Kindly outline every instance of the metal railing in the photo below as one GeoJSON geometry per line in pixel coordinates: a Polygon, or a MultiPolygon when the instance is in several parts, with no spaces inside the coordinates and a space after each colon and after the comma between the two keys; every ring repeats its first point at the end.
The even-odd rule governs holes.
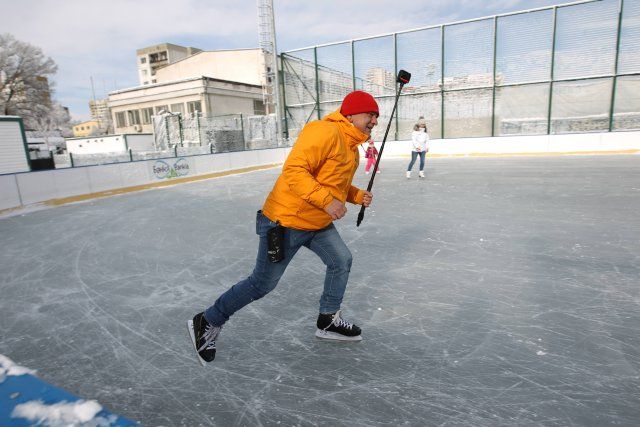
{"type": "Polygon", "coordinates": [[[248,116],[241,114],[233,114],[209,117],[203,117],[196,115],[184,118],[177,113],[154,117],[154,151],[137,151],[130,149],[126,151],[94,154],[58,154],[54,156],[55,168],[61,168],[118,163],[146,160],[251,150],[284,147],[289,146],[290,141],[276,138],[276,114],[266,115],[248,116]]]}

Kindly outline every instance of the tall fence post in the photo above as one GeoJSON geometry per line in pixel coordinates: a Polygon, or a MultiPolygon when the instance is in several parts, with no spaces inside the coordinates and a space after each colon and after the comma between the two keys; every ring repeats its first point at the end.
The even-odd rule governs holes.
{"type": "Polygon", "coordinates": [[[247,150],[247,141],[245,137],[245,131],[244,126],[243,113],[240,113],[240,120],[241,132],[244,150],[247,150]]]}
{"type": "Polygon", "coordinates": [[[202,145],[201,134],[200,119],[200,115],[198,111],[195,112],[196,124],[196,129],[198,137],[198,145],[200,146],[202,145]]]}
{"type": "MultiPolygon", "coordinates": [[[[283,107],[282,109],[284,124],[284,134],[286,139],[289,140],[289,135],[287,115],[287,111],[288,111],[286,103],[286,89],[284,67],[285,54],[283,52],[280,57],[280,67],[281,69],[277,72],[281,72],[281,77],[280,82],[282,82],[282,103],[283,107]]],[[[277,107],[280,108],[280,106],[277,107]]]]}
{"type": "Polygon", "coordinates": [[[170,133],[168,121],[168,116],[166,115],[164,115],[165,130],[167,139],[167,148],[170,148],[171,143],[170,142],[170,133]]]}
{"type": "Polygon", "coordinates": [[[444,89],[445,83],[444,84],[445,74],[445,25],[441,25],[441,82],[440,86],[441,100],[441,139],[445,139],[445,109],[444,105],[445,101],[444,89]]]}
{"type": "Polygon", "coordinates": [[[623,14],[624,0],[620,0],[619,3],[617,30],[616,49],[614,67],[614,74],[612,83],[612,87],[611,100],[609,112],[609,132],[613,131],[613,126],[615,103],[615,98],[617,86],[617,81],[619,69],[619,64],[618,66],[619,59],[620,39],[622,22],[623,14]]]}
{"type": "Polygon", "coordinates": [[[71,168],[75,167],[74,166],[73,154],[70,152],[69,151],[69,156],[71,168]]]}
{"type": "Polygon", "coordinates": [[[494,15],[493,30],[493,66],[492,89],[492,114],[491,122],[492,124],[491,135],[493,138],[496,134],[495,129],[495,116],[496,94],[496,72],[497,50],[497,30],[498,26],[497,23],[498,17],[494,15]]]}
{"type": "Polygon", "coordinates": [[[552,103],[553,98],[555,71],[554,73],[555,61],[556,40],[557,22],[557,13],[558,7],[554,5],[553,12],[553,18],[552,41],[552,48],[550,70],[549,97],[548,107],[547,126],[547,134],[549,135],[551,132],[552,103]]]}
{"type": "Polygon", "coordinates": [[[355,49],[353,40],[352,39],[350,43],[351,47],[351,55],[352,75],[352,91],[356,91],[356,82],[355,61],[355,49]]]}
{"type": "MultiPolygon", "coordinates": [[[[398,70],[397,47],[397,33],[393,33],[394,56],[394,76],[398,76],[398,70]]],[[[399,113],[395,115],[395,131],[394,136],[397,141],[399,137],[399,113]]],[[[399,85],[396,77],[395,88],[397,94],[399,85]]]]}
{"type": "Polygon", "coordinates": [[[316,100],[317,119],[320,120],[321,118],[320,106],[319,83],[318,61],[317,58],[317,47],[314,47],[314,58],[315,78],[316,100]]]}

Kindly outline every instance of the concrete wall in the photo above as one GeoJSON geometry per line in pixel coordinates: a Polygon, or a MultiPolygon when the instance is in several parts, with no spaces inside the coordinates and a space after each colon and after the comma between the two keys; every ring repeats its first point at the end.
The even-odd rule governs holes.
{"type": "Polygon", "coordinates": [[[135,152],[138,151],[152,151],[155,149],[154,144],[154,135],[151,133],[147,134],[129,134],[125,135],[126,143],[128,148],[135,152]]]}
{"type": "Polygon", "coordinates": [[[158,83],[167,82],[199,76],[204,76],[237,82],[259,85],[263,84],[264,64],[264,56],[260,49],[244,49],[240,50],[214,51],[206,51],[198,53],[187,58],[158,69],[156,73],[156,79],[158,83]]]}
{"type": "Polygon", "coordinates": [[[93,154],[116,153],[123,153],[130,149],[134,151],[154,151],[154,135],[151,133],[137,133],[133,134],[109,135],[83,138],[71,138],[66,140],[67,152],[74,154],[93,154]]]}
{"type": "Polygon", "coordinates": [[[12,174],[0,175],[0,210],[18,208],[58,199],[124,189],[128,187],[149,185],[150,187],[179,178],[193,178],[219,172],[231,171],[245,168],[283,163],[291,148],[277,148],[233,153],[225,153],[141,161],[95,166],[91,166],[12,174]]]}
{"type": "Polygon", "coordinates": [[[262,97],[258,98],[253,94],[248,94],[245,96],[209,95],[209,106],[210,116],[216,116],[228,114],[237,114],[241,113],[245,115],[254,115],[254,100],[262,101],[262,97]]]}
{"type": "MultiPolygon", "coordinates": [[[[178,178],[187,178],[257,166],[283,163],[290,149],[286,148],[270,149],[152,160],[24,173],[0,175],[0,210],[20,207],[62,198],[120,189],[140,185],[150,185],[178,178]]],[[[613,152],[640,150],[640,132],[612,132],[603,133],[512,137],[452,139],[430,141],[430,155],[519,154],[531,153],[535,154],[613,152]]],[[[383,157],[409,156],[411,149],[411,141],[386,141],[383,157]]],[[[381,141],[375,141],[378,148],[381,141]]]]}

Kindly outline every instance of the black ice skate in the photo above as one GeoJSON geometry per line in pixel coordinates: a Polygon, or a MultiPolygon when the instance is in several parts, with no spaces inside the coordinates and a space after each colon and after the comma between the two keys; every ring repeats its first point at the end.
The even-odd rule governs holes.
{"type": "Polygon", "coordinates": [[[187,324],[191,340],[194,345],[198,359],[203,366],[214,360],[216,352],[216,339],[222,327],[216,327],[208,323],[204,317],[204,313],[201,312],[195,315],[193,320],[188,320],[187,324]]]}
{"type": "Polygon", "coordinates": [[[357,326],[350,323],[341,318],[341,312],[339,309],[335,314],[319,314],[317,321],[317,330],[315,334],[318,338],[330,340],[345,341],[362,341],[361,329],[357,326]]]}

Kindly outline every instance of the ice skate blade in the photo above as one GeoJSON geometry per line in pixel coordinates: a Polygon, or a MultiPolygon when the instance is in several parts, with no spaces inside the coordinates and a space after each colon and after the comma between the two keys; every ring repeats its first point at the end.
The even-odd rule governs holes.
{"type": "Polygon", "coordinates": [[[187,320],[187,325],[189,333],[190,338],[194,347],[195,352],[198,359],[200,363],[203,367],[207,364],[205,360],[201,358],[197,350],[197,347],[195,337],[193,324],[193,320],[187,320]]]}
{"type": "Polygon", "coordinates": [[[362,341],[362,336],[360,335],[351,337],[342,335],[334,332],[326,331],[317,328],[315,335],[316,337],[324,340],[337,341],[362,341]]]}

